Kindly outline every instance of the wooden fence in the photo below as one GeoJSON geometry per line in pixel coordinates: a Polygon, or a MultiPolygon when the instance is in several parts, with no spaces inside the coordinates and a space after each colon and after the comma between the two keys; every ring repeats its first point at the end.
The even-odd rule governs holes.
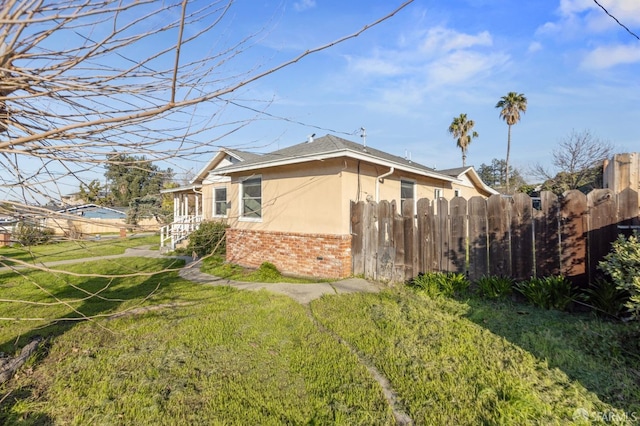
{"type": "Polygon", "coordinates": [[[412,278],[421,272],[437,271],[466,273],[472,281],[484,275],[510,276],[517,280],[538,276],[562,274],[570,278],[579,285],[585,285],[597,272],[597,264],[609,251],[611,243],[619,233],[627,233],[640,225],[638,193],[630,189],[615,194],[609,189],[599,189],[586,195],[578,191],[570,191],[560,198],[550,192],[543,192],[538,200],[523,194],[517,194],[512,197],[494,195],[487,199],[480,197],[430,200],[422,198],[414,204],[411,199],[404,202],[402,214],[397,213],[395,202],[352,202],[351,211],[353,274],[376,280],[399,282],[412,278]]]}

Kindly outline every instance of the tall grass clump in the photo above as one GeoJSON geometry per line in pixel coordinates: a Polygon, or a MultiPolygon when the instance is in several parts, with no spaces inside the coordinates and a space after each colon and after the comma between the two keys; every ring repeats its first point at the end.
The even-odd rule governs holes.
{"type": "Polygon", "coordinates": [[[600,278],[590,283],[584,292],[583,298],[585,303],[597,313],[597,314],[616,318],[620,318],[626,310],[625,304],[629,301],[629,293],[625,290],[618,288],[614,282],[600,278]]]}
{"type": "Polygon", "coordinates": [[[508,297],[512,294],[513,282],[512,278],[501,276],[483,276],[475,282],[479,295],[484,298],[491,299],[500,299],[508,297]]]}
{"type": "Polygon", "coordinates": [[[418,275],[407,283],[410,287],[418,289],[422,291],[431,298],[444,297],[453,297],[457,295],[465,294],[468,290],[470,283],[464,274],[457,273],[427,272],[418,275]]]}
{"type": "Polygon", "coordinates": [[[519,282],[515,285],[515,289],[526,298],[527,301],[535,306],[546,309],[555,309],[561,311],[566,311],[575,297],[571,282],[563,276],[559,276],[536,277],[525,281],[519,282]]]}

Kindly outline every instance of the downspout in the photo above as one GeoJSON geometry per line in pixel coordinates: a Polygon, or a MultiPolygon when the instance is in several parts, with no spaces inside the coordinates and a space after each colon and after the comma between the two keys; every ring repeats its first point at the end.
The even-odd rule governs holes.
{"type": "Polygon", "coordinates": [[[388,172],[381,175],[376,178],[376,202],[380,202],[380,193],[379,195],[380,189],[380,183],[383,182],[384,178],[389,176],[394,173],[395,169],[392,166],[388,172]]]}

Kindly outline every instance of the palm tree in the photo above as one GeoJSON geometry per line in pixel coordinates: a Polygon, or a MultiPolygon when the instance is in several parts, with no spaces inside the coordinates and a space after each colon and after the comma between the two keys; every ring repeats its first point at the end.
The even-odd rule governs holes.
{"type": "Polygon", "coordinates": [[[452,122],[448,130],[451,135],[455,138],[457,138],[457,146],[462,150],[462,165],[465,166],[466,156],[466,152],[473,138],[480,136],[476,131],[472,131],[475,124],[473,120],[468,120],[466,114],[460,114],[460,117],[454,117],[452,122]]]}
{"type": "Polygon", "coordinates": [[[519,122],[520,120],[520,112],[526,112],[527,106],[527,100],[524,94],[519,94],[515,92],[509,92],[507,95],[502,97],[495,107],[500,109],[500,117],[508,124],[508,141],[506,159],[506,192],[509,193],[509,162],[511,139],[511,126],[519,122]]]}

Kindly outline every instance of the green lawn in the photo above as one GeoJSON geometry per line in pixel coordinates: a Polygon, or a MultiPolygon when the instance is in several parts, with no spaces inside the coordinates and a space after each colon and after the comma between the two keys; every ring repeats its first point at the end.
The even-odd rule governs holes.
{"type": "Polygon", "coordinates": [[[571,424],[577,409],[586,410],[593,422],[601,412],[612,418],[640,421],[640,385],[638,339],[639,325],[612,324],[587,316],[575,316],[508,303],[492,304],[479,300],[460,302],[449,299],[431,299],[420,292],[403,288],[376,294],[358,294],[336,297],[326,297],[312,303],[313,312],[320,322],[351,344],[363,357],[371,362],[391,381],[410,416],[419,424],[571,424]],[[635,343],[619,341],[630,335],[635,335],[635,343]]]}
{"type": "MultiPolygon", "coordinates": [[[[394,418],[381,388],[364,365],[372,365],[387,378],[398,397],[400,408],[419,425],[527,424],[592,424],[598,412],[619,419],[640,415],[639,325],[604,322],[591,316],[563,314],[505,302],[489,302],[473,298],[466,300],[432,299],[417,290],[400,287],[377,294],[327,295],[307,307],[268,291],[252,292],[195,284],[181,279],[176,272],[161,272],[174,261],[167,259],[122,258],[64,266],[65,271],[106,274],[140,271],[145,274],[126,278],[95,278],[38,272],[0,273],[0,297],[34,303],[0,303],[0,318],[43,318],[37,321],[0,320],[0,351],[13,355],[35,335],[47,337],[46,344],[10,382],[0,386],[0,424],[148,424],[171,425],[194,424],[394,424],[394,418]],[[590,414],[589,420],[574,420],[575,412],[590,414]],[[81,317],[80,313],[93,318],[88,321],[63,320],[81,317]],[[106,317],[115,312],[123,313],[116,318],[106,317]]],[[[625,424],[608,421],[600,424],[625,424]]]]}
{"type": "Polygon", "coordinates": [[[121,254],[128,248],[146,245],[152,245],[159,246],[159,236],[145,236],[139,237],[133,236],[125,238],[107,238],[99,240],[85,240],[71,241],[28,247],[0,247],[0,266],[10,263],[10,259],[14,259],[32,263],[37,262],[48,262],[64,260],[77,259],[96,256],[101,256],[121,254]]]}

